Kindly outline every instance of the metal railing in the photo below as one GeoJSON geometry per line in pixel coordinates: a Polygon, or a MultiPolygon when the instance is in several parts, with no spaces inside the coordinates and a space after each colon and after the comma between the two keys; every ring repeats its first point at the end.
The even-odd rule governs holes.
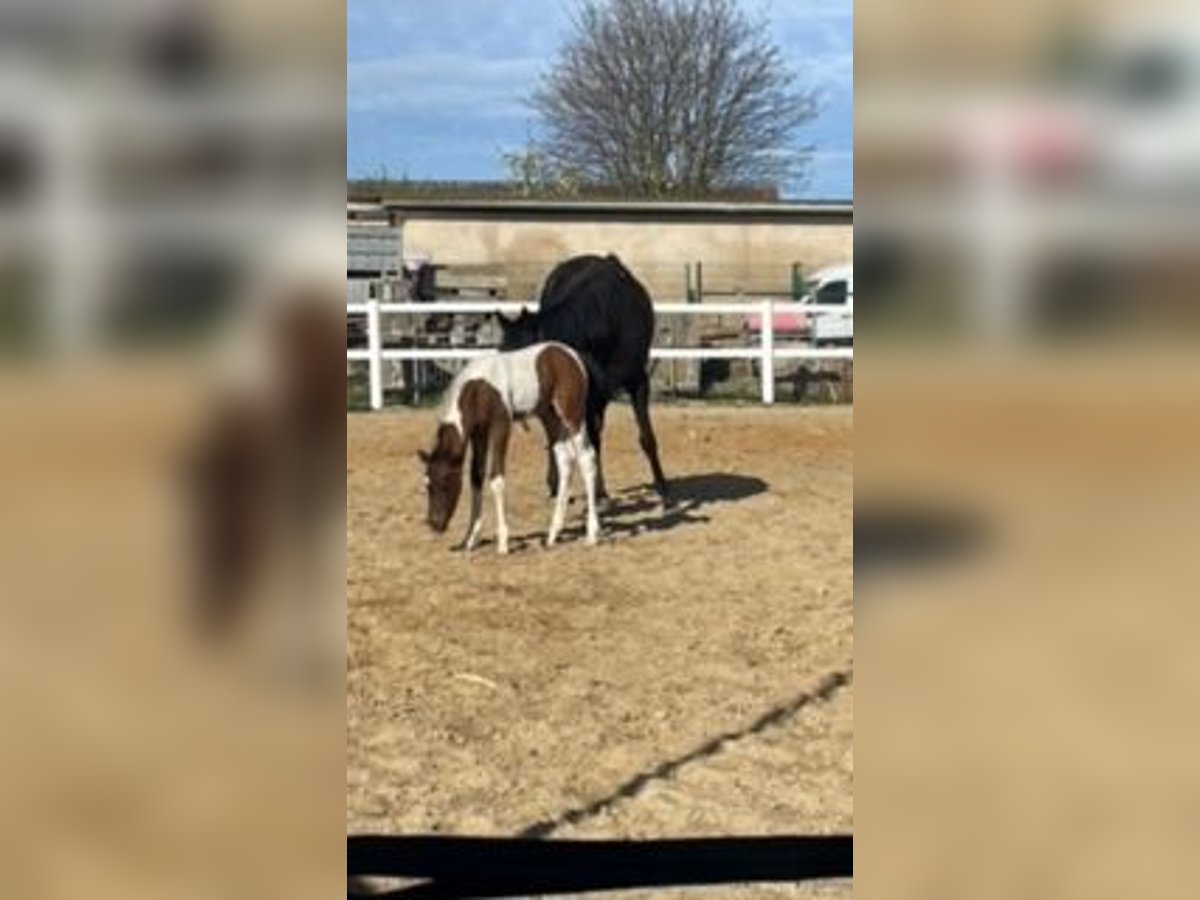
{"type": "MultiPolygon", "coordinates": [[[[747,359],[759,361],[762,403],[775,403],[775,363],[781,360],[810,360],[853,359],[853,347],[824,348],[803,344],[777,345],[773,318],[778,308],[811,316],[848,313],[843,306],[798,305],[769,299],[764,301],[719,303],[659,303],[654,306],[656,315],[701,315],[758,316],[760,321],[757,343],[739,347],[651,347],[651,358],[668,360],[747,359]]],[[[385,315],[403,315],[516,313],[523,309],[535,311],[538,304],[530,302],[471,302],[388,303],[372,300],[361,303],[346,303],[347,315],[366,315],[367,348],[347,349],[347,361],[368,362],[370,407],[375,410],[383,409],[383,361],[466,360],[494,353],[490,348],[437,347],[421,348],[384,348],[381,318],[385,315]]]]}

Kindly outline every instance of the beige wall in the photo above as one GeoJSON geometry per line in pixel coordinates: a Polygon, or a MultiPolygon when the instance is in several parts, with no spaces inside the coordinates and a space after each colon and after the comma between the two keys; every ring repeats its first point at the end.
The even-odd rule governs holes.
{"type": "Polygon", "coordinates": [[[531,295],[551,266],[578,253],[617,253],[660,300],[683,299],[685,264],[697,261],[704,262],[706,288],[715,290],[786,291],[792,263],[799,262],[806,271],[853,260],[853,229],[851,224],[788,224],[537,221],[510,221],[424,218],[415,213],[404,220],[405,254],[426,253],[436,262],[454,265],[495,264],[506,268],[510,298],[531,295]]]}

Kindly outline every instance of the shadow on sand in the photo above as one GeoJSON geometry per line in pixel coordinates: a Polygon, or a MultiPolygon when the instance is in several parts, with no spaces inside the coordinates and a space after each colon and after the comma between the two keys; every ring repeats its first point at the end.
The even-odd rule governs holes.
{"type": "MultiPolygon", "coordinates": [[[[686,524],[707,523],[711,518],[703,511],[712,505],[741,501],[766,492],[769,484],[757,477],[725,473],[684,475],[669,481],[671,503],[665,508],[650,484],[623,489],[613,494],[601,509],[602,525],[607,535],[613,537],[668,530],[686,524]]],[[[583,533],[580,527],[574,527],[571,536],[576,538],[583,533]]]]}
{"type": "MultiPolygon", "coordinates": [[[[768,483],[757,477],[725,473],[708,473],[682,476],[669,481],[671,504],[665,507],[650,483],[617,490],[599,507],[603,536],[609,539],[671,529],[681,525],[707,523],[711,518],[701,511],[712,505],[741,501],[768,491],[768,483]]],[[[560,543],[571,544],[584,539],[581,505],[583,500],[577,495],[572,497],[568,521],[560,535],[560,543]]],[[[514,553],[534,549],[544,543],[547,532],[543,529],[512,535],[509,542],[514,553]]],[[[481,541],[477,550],[494,545],[494,539],[488,537],[481,541]]]]}

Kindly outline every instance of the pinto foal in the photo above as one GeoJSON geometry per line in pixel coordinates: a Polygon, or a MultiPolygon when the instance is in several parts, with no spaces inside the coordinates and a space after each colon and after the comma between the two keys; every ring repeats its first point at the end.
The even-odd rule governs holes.
{"type": "Polygon", "coordinates": [[[519,350],[475,359],[453,380],[439,423],[432,451],[417,453],[425,466],[429,527],[444,533],[455,510],[462,488],[462,473],[468,447],[471,451],[471,512],[463,548],[469,551],[477,545],[482,529],[482,491],[485,467],[496,506],[498,551],[508,553],[508,530],[504,507],[505,463],[512,422],[533,413],[541,420],[557,464],[558,480],[555,504],[546,543],[553,546],[562,528],[567,507],[572,464],[578,462],[587,498],[587,544],[595,544],[600,533],[596,505],[596,457],[586,428],[588,372],[578,353],[562,343],[544,342],[519,350]]]}

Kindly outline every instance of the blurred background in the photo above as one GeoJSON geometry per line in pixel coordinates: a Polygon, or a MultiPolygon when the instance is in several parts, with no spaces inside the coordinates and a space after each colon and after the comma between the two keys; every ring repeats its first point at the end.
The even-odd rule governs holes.
{"type": "Polygon", "coordinates": [[[343,866],[343,547],[344,407],[340,367],[329,373],[343,352],[344,10],[339,3],[207,0],[6,0],[0,7],[0,568],[0,695],[5,714],[0,756],[0,894],[16,897],[292,897],[337,895],[343,866]]]}
{"type": "Polygon", "coordinates": [[[856,2],[856,258],[868,299],[861,314],[856,433],[856,646],[859,662],[857,891],[866,896],[1185,896],[1194,891],[1199,780],[1194,766],[1197,704],[1195,539],[1200,505],[1200,363],[1200,14],[1194,4],[1082,2],[953,3],[942,0],[856,2]]]}
{"type": "Polygon", "coordinates": [[[865,277],[877,276],[885,289],[872,317],[888,337],[903,332],[925,339],[933,334],[1008,347],[1100,336],[1125,342],[1139,336],[1191,335],[1198,326],[1194,305],[1196,224],[1200,194],[1200,13],[1191,5],[1090,3],[986,4],[966,10],[929,0],[907,0],[904,27],[893,27],[895,5],[864,1],[857,8],[856,178],[862,180],[857,238],[867,255],[859,263],[865,277]]]}

